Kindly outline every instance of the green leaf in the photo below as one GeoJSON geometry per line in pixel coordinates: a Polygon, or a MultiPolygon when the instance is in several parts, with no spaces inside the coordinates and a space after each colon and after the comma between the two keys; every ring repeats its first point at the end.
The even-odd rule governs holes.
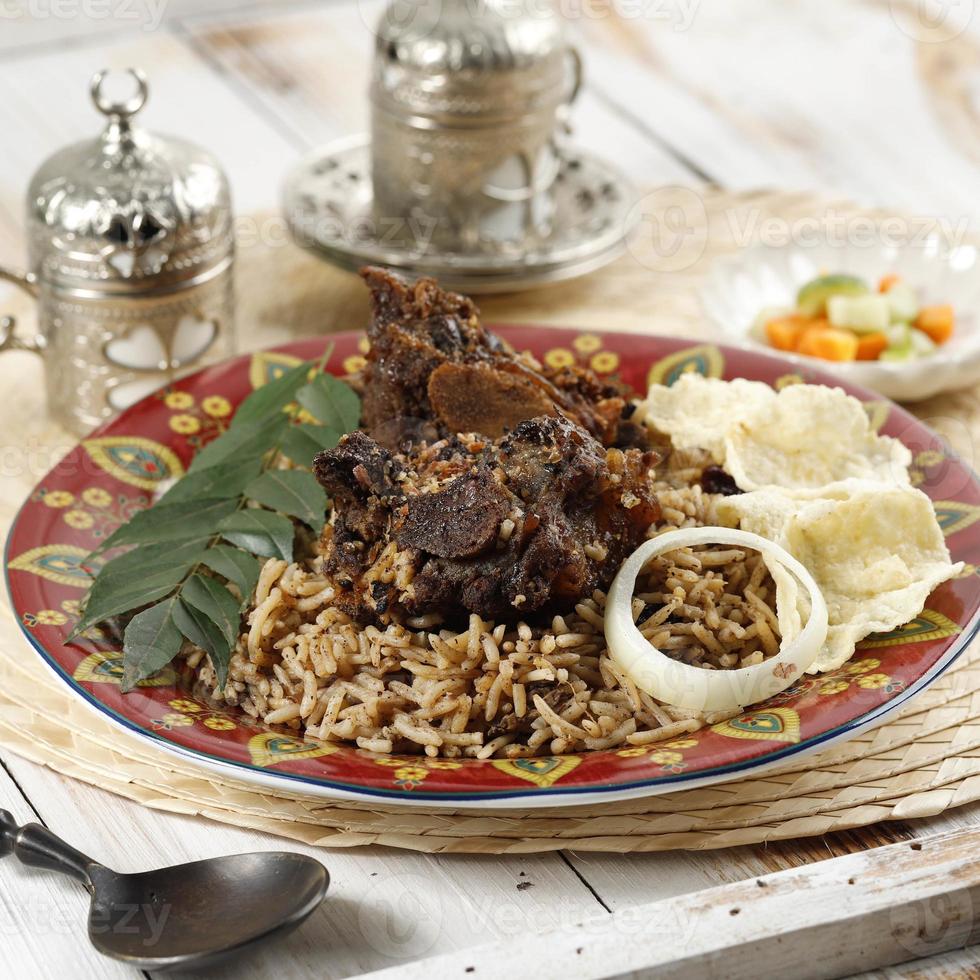
{"type": "Polygon", "coordinates": [[[191,499],[227,499],[239,497],[248,483],[262,470],[262,455],[251,455],[215,465],[196,472],[188,473],[178,481],[156,502],[155,506],[179,502],[191,499]]]}
{"type": "Polygon", "coordinates": [[[227,681],[227,674],[231,653],[231,648],[220,628],[203,613],[181,599],[173,608],[173,619],[175,624],[185,638],[207,652],[217,675],[219,685],[223,688],[227,681]]]}
{"type": "Polygon", "coordinates": [[[299,465],[309,467],[315,455],[321,451],[334,448],[341,438],[341,434],[328,426],[304,423],[290,426],[283,435],[281,442],[281,449],[288,458],[299,465]]]}
{"type": "Polygon", "coordinates": [[[238,502],[234,500],[208,498],[183,500],[175,503],[159,504],[136,514],[128,523],[123,525],[115,532],[96,550],[96,555],[116,546],[128,545],[175,544],[197,538],[215,534],[222,521],[237,509],[238,502]]]}
{"type": "Polygon", "coordinates": [[[176,587],[195,564],[200,561],[210,538],[203,537],[176,544],[163,544],[140,546],[105,563],[85,598],[84,614],[68,639],[73,639],[89,628],[112,617],[161,599],[176,587]]]}
{"type": "Polygon", "coordinates": [[[230,593],[226,587],[213,578],[195,574],[184,585],[181,591],[181,599],[202,613],[217,626],[231,647],[236,643],[241,623],[241,608],[237,599],[230,593]]]}
{"type": "Polygon", "coordinates": [[[242,603],[243,607],[250,599],[255,589],[261,569],[261,563],[252,555],[228,545],[218,544],[207,551],[202,558],[203,564],[237,586],[243,597],[242,603]]]}
{"type": "Polygon", "coordinates": [[[310,372],[315,366],[312,362],[306,362],[288,370],[280,377],[256,389],[241,403],[233,419],[232,428],[263,421],[278,413],[295,400],[297,391],[306,381],[310,372]]]}
{"type": "Polygon", "coordinates": [[[306,470],[280,470],[266,471],[249,484],[244,492],[247,497],[273,510],[297,518],[318,532],[322,531],[326,516],[327,496],[313,474],[306,470]]]}
{"type": "Polygon", "coordinates": [[[124,679],[128,689],[176,656],[182,634],[207,649],[218,671],[224,673],[240,626],[241,608],[254,591],[262,567],[256,556],[293,559],[294,517],[318,531],[324,526],[327,497],[310,472],[297,470],[262,472],[275,452],[282,451],[301,464],[308,464],[318,451],[336,446],[341,434],[358,426],[361,400],[351,388],[331,375],[310,373],[323,370],[330,348],[319,365],[308,362],[286,371],[283,376],[253,392],[241,403],[228,430],[201,450],[193,460],[186,476],[171,487],[156,505],[137,514],[102,543],[93,558],[115,547],[133,546],[133,550],[108,562],[91,585],[84,614],[74,635],[106,619],[155,603],[133,618],[126,630],[124,679]],[[324,425],[295,424],[286,410],[296,401],[324,425]],[[217,579],[190,573],[201,564],[222,576],[242,593],[242,603],[217,579]],[[248,498],[268,509],[241,507],[248,498]],[[212,544],[219,536],[229,544],[212,544]]]}
{"type": "Polygon", "coordinates": [[[151,676],[166,666],[176,657],[182,645],[183,637],[173,620],[173,610],[179,599],[174,595],[135,616],[127,625],[124,636],[124,669],[121,688],[124,693],[131,691],[139,682],[151,676]]]}
{"type": "Polygon", "coordinates": [[[238,511],[225,519],[219,529],[223,537],[231,543],[253,554],[292,561],[294,529],[290,520],[286,517],[263,510],[253,508],[238,511]]]}
{"type": "Polygon", "coordinates": [[[361,413],[361,399],[348,384],[329,374],[320,374],[296,393],[296,400],[323,424],[342,433],[350,432],[358,427],[361,413]]]}
{"type": "Polygon", "coordinates": [[[270,450],[277,448],[282,435],[289,421],[285,414],[279,414],[262,421],[230,428],[203,448],[193,459],[188,472],[193,474],[223,463],[250,458],[262,459],[270,450]]]}

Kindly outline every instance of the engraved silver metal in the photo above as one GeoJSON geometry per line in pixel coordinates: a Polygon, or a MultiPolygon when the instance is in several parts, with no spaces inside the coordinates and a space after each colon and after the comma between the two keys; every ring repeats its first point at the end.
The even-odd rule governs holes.
{"type": "Polygon", "coordinates": [[[552,5],[535,0],[392,0],[377,25],[374,67],[370,92],[371,110],[373,209],[376,220],[414,217],[432,224],[428,247],[494,257],[519,247],[534,250],[550,235],[554,221],[553,183],[559,172],[560,143],[568,128],[568,111],[581,86],[581,59],[566,39],[561,19],[552,5]]]}
{"type": "Polygon", "coordinates": [[[370,140],[365,136],[342,140],[316,151],[300,162],[286,180],[283,207],[296,242],[338,266],[355,270],[366,263],[389,266],[411,276],[434,275],[447,287],[472,293],[493,293],[572,278],[600,268],[621,254],[635,219],[636,189],[623,175],[600,159],[573,146],[563,147],[558,156],[558,172],[552,188],[554,216],[550,233],[534,246],[519,241],[493,255],[449,250],[430,243],[431,226],[422,215],[378,219],[372,193],[370,140]]]}
{"type": "Polygon", "coordinates": [[[84,432],[176,375],[232,353],[234,228],[229,184],[214,156],[184,140],[155,135],[133,126],[132,119],[146,103],[150,91],[142,71],[129,69],[136,90],[121,102],[108,97],[107,72],[96,73],[91,82],[91,100],[108,121],[100,136],[65,147],[42,164],[30,183],[26,201],[30,273],[22,274],[0,268],[0,277],[19,285],[38,300],[39,331],[33,340],[17,338],[10,317],[0,324],[0,349],[30,349],[45,355],[49,410],[58,422],[74,432],[84,432]]]}

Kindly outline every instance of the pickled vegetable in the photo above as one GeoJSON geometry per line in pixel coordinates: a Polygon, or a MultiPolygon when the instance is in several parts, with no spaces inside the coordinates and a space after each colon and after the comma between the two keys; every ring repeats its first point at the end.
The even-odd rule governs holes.
{"type": "Polygon", "coordinates": [[[891,322],[905,322],[914,320],[919,310],[919,304],[914,290],[903,280],[897,279],[890,287],[881,294],[889,309],[891,322]]]}
{"type": "Polygon", "coordinates": [[[909,361],[927,356],[952,337],[955,327],[955,313],[950,305],[920,306],[915,290],[899,275],[890,273],[881,277],[874,292],[858,277],[845,274],[823,275],[807,283],[798,291],[796,309],[772,308],[761,311],[752,326],[752,336],[777,350],[833,361],[909,361]]]}
{"type": "Polygon", "coordinates": [[[925,306],[919,312],[915,320],[915,327],[924,333],[936,344],[942,344],[949,340],[953,333],[955,322],[955,315],[953,307],[949,305],[925,306]]]}
{"type": "Polygon", "coordinates": [[[856,359],[870,361],[877,360],[882,353],[887,349],[889,343],[887,334],[883,332],[866,333],[859,337],[856,359]]]}
{"type": "Polygon", "coordinates": [[[848,329],[857,333],[864,333],[885,331],[891,321],[890,309],[887,299],[880,295],[870,295],[855,297],[836,295],[829,298],[827,305],[829,320],[833,326],[848,329]]]}
{"type": "Polygon", "coordinates": [[[832,361],[852,361],[856,359],[858,348],[858,337],[852,332],[831,326],[815,326],[807,329],[800,338],[797,353],[832,361]]]}
{"type": "Polygon", "coordinates": [[[826,310],[828,300],[833,296],[861,296],[869,293],[868,285],[856,277],[840,274],[833,274],[812,280],[801,288],[797,296],[797,310],[805,316],[812,317],[823,314],[826,310]]]}
{"type": "Polygon", "coordinates": [[[788,352],[795,351],[802,332],[811,325],[811,321],[797,314],[787,316],[777,317],[766,322],[765,327],[765,335],[770,345],[776,349],[788,352]]]}

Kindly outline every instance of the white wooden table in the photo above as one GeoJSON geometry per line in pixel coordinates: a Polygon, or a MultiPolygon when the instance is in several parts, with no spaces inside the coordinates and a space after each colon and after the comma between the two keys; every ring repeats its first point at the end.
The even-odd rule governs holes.
{"type": "MultiPolygon", "coordinates": [[[[626,5],[584,0],[565,4],[584,48],[589,82],[574,117],[579,139],[609,154],[642,185],[712,182],[731,188],[826,189],[859,201],[976,223],[980,216],[980,23],[971,0],[656,0],[626,5]]],[[[99,122],[87,104],[87,79],[97,68],[141,65],[150,76],[153,94],[144,122],[198,141],[218,152],[230,175],[240,213],[275,207],[281,176],[298,155],[320,142],[366,128],[365,87],[377,0],[264,3],[228,0],[0,0],[0,262],[22,263],[22,197],[30,174],[44,156],[68,140],[93,134],[99,122]]],[[[301,932],[226,972],[235,977],[345,977],[413,963],[499,941],[509,945],[557,929],[559,945],[582,917],[607,917],[619,927],[631,910],[651,902],[980,822],[976,805],[917,825],[891,825],[825,838],[729,851],[618,856],[560,853],[522,857],[437,857],[375,849],[318,853],[334,877],[329,900],[301,932]]],[[[257,834],[151,811],[0,753],[0,804],[25,820],[38,820],[121,871],[251,849],[302,848],[257,834]]],[[[85,898],[71,883],[0,861],[0,977],[126,976],[129,970],[90,953],[83,934],[85,898]]],[[[972,949],[939,955],[928,933],[917,944],[916,976],[980,974],[980,955],[972,949]]],[[[621,967],[612,961],[585,957],[561,971],[566,975],[599,975],[621,967]]],[[[485,955],[473,960],[479,977],[531,972],[485,955]]],[[[411,973],[437,977],[466,967],[451,957],[411,973]]],[[[16,504],[0,473],[0,512],[5,528],[16,504]]],[[[533,969],[543,977],[557,972],[544,958],[533,969]]],[[[877,972],[876,977],[908,975],[907,967],[877,972]]],[[[24,371],[39,370],[25,356],[24,371]]]]}

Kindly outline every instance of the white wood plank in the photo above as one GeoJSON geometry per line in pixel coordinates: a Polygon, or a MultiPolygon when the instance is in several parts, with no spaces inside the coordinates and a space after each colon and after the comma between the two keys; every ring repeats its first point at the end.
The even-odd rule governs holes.
{"type": "Polygon", "coordinates": [[[92,74],[104,66],[115,70],[137,65],[147,72],[151,88],[150,99],[139,122],[152,130],[172,133],[205,146],[219,157],[231,180],[236,210],[242,213],[276,206],[279,180],[297,154],[293,146],[244,102],[240,95],[180,40],[169,34],[158,34],[146,37],[129,37],[106,44],[79,47],[8,61],[0,60],[0,87],[4,133],[17,135],[15,139],[5,138],[0,156],[0,212],[14,227],[23,229],[23,199],[30,176],[46,156],[69,141],[94,137],[100,130],[103,121],[89,102],[88,83],[92,74]]]}
{"type": "MultiPolygon", "coordinates": [[[[838,856],[954,828],[923,821],[916,825],[886,824],[827,836],[717,850],[668,852],[630,855],[575,853],[568,855],[572,865],[589,883],[603,903],[612,910],[626,909],[728,883],[735,883],[838,856]]],[[[965,823],[955,829],[971,824],[965,823]]]]}
{"type": "Polygon", "coordinates": [[[854,976],[851,980],[959,980],[980,975],[980,947],[972,946],[965,949],[928,957],[906,964],[863,973],[854,976]]]}
{"type": "Polygon", "coordinates": [[[27,49],[84,41],[127,33],[148,35],[163,29],[169,21],[188,11],[224,9],[243,6],[242,0],[5,0],[0,7],[0,54],[19,54],[27,49]]]}
{"type": "Polygon", "coordinates": [[[120,871],[134,871],[229,853],[281,849],[306,853],[325,863],[333,880],[326,903],[298,933],[228,966],[219,976],[247,980],[275,976],[290,980],[345,977],[475,945],[492,937],[507,939],[529,929],[555,929],[602,908],[557,854],[520,856],[434,856],[376,848],[333,851],[307,847],[262,834],[147,809],[81,783],[66,780],[41,767],[11,756],[7,763],[51,829],[93,857],[120,871]]]}
{"type": "MultiPolygon", "coordinates": [[[[932,90],[952,67],[939,51],[957,52],[974,42],[967,33],[943,46],[930,45],[927,53],[934,61],[933,76],[923,75],[921,45],[898,26],[890,11],[898,2],[855,3],[844,0],[803,0],[790,4],[758,0],[733,0],[723,4],[699,3],[688,30],[651,16],[626,19],[615,15],[580,21],[591,79],[603,93],[653,129],[717,181],[735,188],[762,186],[830,189],[862,200],[916,211],[980,216],[980,167],[962,149],[947,115],[968,113],[978,77],[976,49],[952,61],[964,105],[948,104],[945,118],[937,110],[932,90]]],[[[674,9],[678,4],[655,4],[643,10],[674,9]]]]}
{"type": "Polygon", "coordinates": [[[860,969],[890,966],[975,943],[980,935],[980,920],[973,911],[980,894],[980,830],[932,836],[919,845],[899,844],[774,874],[754,881],[724,886],[584,921],[560,931],[526,933],[517,940],[448,955],[376,976],[411,980],[435,975],[441,978],[530,976],[590,978],[629,975],[671,980],[724,977],[728,980],[768,977],[821,978],[846,976],[860,969]]]}
{"type": "MultiPolygon", "coordinates": [[[[24,867],[12,856],[0,860],[0,975],[11,978],[61,978],[81,974],[92,979],[133,977],[134,972],[99,955],[89,946],[86,930],[88,896],[77,883],[55,874],[24,867]]],[[[35,822],[37,817],[6,771],[0,766],[0,807],[9,810],[20,823],[35,822]]]]}
{"type": "MultiPolygon", "coordinates": [[[[327,7],[299,10],[289,13],[187,17],[181,21],[202,52],[240,85],[293,135],[294,139],[310,147],[368,129],[368,90],[374,37],[372,29],[384,6],[384,0],[341,0],[327,7]]],[[[691,172],[587,88],[573,112],[574,138],[583,145],[608,156],[640,184],[691,182],[691,172]]]]}

